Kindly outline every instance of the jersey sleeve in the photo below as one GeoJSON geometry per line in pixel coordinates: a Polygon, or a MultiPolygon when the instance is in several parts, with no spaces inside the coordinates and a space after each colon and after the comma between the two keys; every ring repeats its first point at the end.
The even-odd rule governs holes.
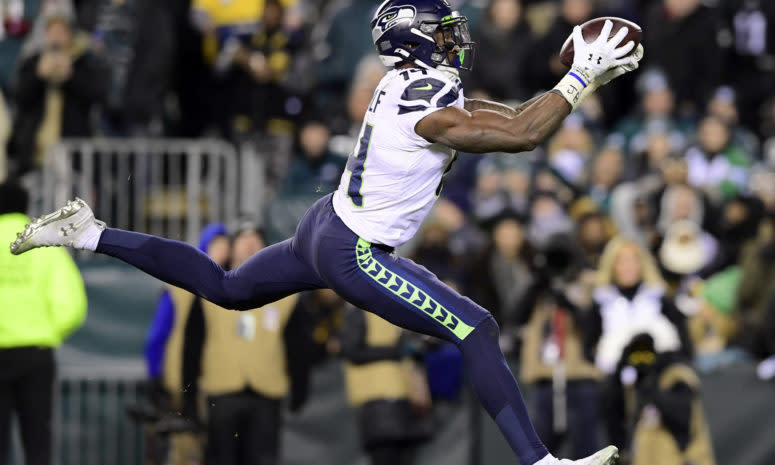
{"type": "Polygon", "coordinates": [[[396,121],[399,129],[412,141],[421,146],[428,145],[428,141],[416,134],[415,127],[418,122],[428,115],[438,110],[451,106],[462,106],[463,97],[462,86],[460,82],[449,79],[440,73],[430,73],[414,72],[409,74],[409,79],[403,79],[399,78],[396,93],[398,95],[396,111],[397,115],[396,121]]]}

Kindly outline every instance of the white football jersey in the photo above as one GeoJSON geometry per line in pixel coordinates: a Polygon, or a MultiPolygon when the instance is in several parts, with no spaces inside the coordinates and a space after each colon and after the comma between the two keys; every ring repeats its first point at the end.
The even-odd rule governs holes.
{"type": "Polygon", "coordinates": [[[462,85],[459,80],[448,74],[434,69],[391,69],[379,83],[365,116],[357,144],[349,158],[338,189],[333,196],[334,209],[346,225],[362,238],[370,242],[392,246],[398,246],[409,240],[416,232],[437,198],[442,188],[442,177],[450,167],[456,155],[455,150],[440,144],[432,143],[415,133],[415,124],[429,114],[447,106],[463,107],[464,99],[462,85]]]}

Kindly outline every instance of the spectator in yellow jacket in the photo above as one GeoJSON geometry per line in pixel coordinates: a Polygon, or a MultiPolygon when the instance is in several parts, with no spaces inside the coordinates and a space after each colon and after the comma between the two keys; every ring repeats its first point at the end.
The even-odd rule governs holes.
{"type": "MultiPolygon", "coordinates": [[[[83,281],[77,268],[66,251],[58,249],[41,249],[23,257],[13,256],[8,248],[4,247],[0,249],[0,368],[0,458],[8,457],[11,429],[11,417],[15,412],[20,427],[26,465],[49,465],[52,459],[52,407],[55,372],[54,349],[84,321],[87,303],[83,281]]],[[[28,195],[20,186],[10,183],[0,184],[0,243],[7,243],[31,220],[23,213],[27,210],[28,195]]]]}

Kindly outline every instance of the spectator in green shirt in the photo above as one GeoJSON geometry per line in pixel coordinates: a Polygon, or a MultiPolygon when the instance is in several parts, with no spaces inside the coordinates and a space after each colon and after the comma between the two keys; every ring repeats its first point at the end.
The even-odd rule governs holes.
{"type": "Polygon", "coordinates": [[[20,427],[26,465],[49,465],[52,459],[52,406],[55,375],[54,349],[85,320],[87,303],[84,285],[78,269],[66,251],[58,248],[41,249],[24,256],[12,256],[8,245],[30,220],[24,213],[27,209],[28,195],[20,186],[9,183],[0,184],[0,250],[0,367],[0,458],[8,457],[12,414],[17,416],[20,427]]]}

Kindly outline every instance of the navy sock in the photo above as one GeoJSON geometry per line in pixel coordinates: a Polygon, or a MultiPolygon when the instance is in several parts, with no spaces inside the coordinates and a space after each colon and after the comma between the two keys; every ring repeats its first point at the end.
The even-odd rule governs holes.
{"type": "Polygon", "coordinates": [[[518,457],[522,465],[532,465],[549,453],[535,431],[517,383],[498,345],[499,327],[491,316],[485,320],[459,344],[466,366],[468,376],[481,403],[490,416],[494,419],[509,444],[518,457]]]}

